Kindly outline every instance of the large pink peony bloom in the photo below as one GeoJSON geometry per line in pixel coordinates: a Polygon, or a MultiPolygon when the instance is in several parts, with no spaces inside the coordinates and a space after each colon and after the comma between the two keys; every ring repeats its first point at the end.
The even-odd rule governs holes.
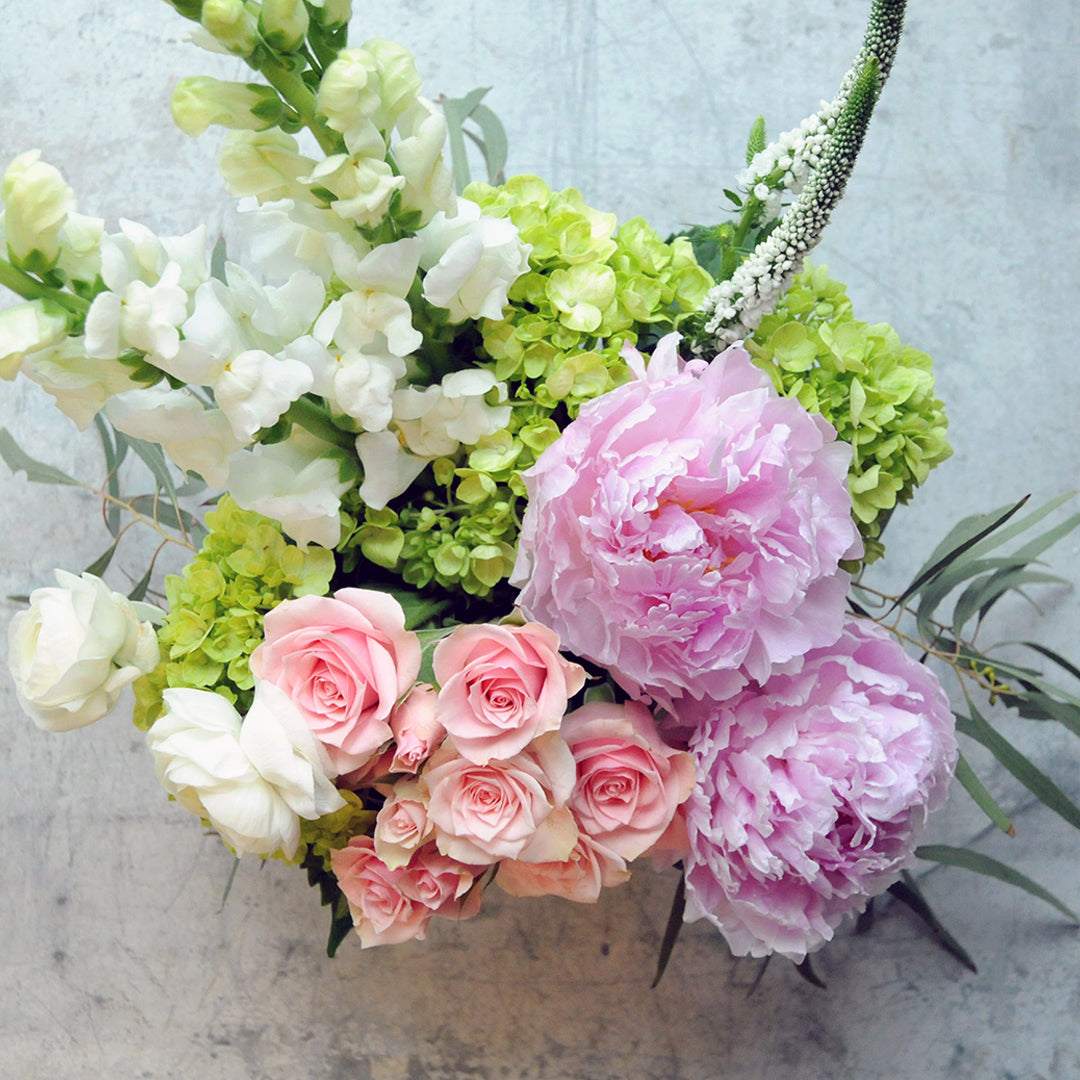
{"type": "Polygon", "coordinates": [[[935,676],[912,658],[877,624],[851,618],[837,644],[808,654],[799,673],[774,676],[763,688],[750,688],[720,705],[690,702],[680,719],[693,721],[697,729],[690,746],[698,761],[698,785],[688,801],[687,921],[705,917],[718,926],[735,954],[761,956],[774,951],[798,961],[828,940],[845,915],[861,909],[868,898],[885,890],[912,861],[914,843],[929,814],[945,802],[958,751],[949,703],[935,676]]]}
{"type": "Polygon", "coordinates": [[[637,379],[586,404],[525,477],[529,498],[511,582],[522,587],[518,603],[528,617],[553,628],[565,649],[603,665],[632,695],[648,694],[667,706],[685,695],[721,700],[810,649],[832,643],[840,634],[848,575],[838,570],[838,560],[859,550],[846,481],[850,447],[835,441],[835,429],[793,400],[780,397],[742,349],[730,349],[710,363],[679,361],[674,334],[659,342],[646,373],[639,353],[625,351],[637,379]]]}

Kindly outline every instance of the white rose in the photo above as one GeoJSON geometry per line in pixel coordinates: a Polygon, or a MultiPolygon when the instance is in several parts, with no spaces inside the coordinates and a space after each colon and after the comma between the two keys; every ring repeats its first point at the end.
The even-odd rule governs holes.
{"type": "Polygon", "coordinates": [[[13,675],[18,699],[25,712],[41,729],[63,732],[91,724],[112,710],[125,686],[157,667],[160,656],[152,619],[162,614],[152,605],[133,602],[108,588],[100,579],[86,572],[79,577],[61,570],[54,572],[59,586],[36,589],[30,596],[30,609],[17,614],[8,627],[8,663],[13,675]]]}
{"type": "Polygon", "coordinates": [[[456,215],[450,219],[441,211],[417,235],[424,241],[420,264],[425,271],[423,295],[432,305],[449,310],[451,323],[458,323],[470,318],[501,318],[510,286],[527,268],[531,246],[521,241],[516,226],[508,219],[483,216],[475,203],[458,198],[456,215]]]}
{"type": "Polygon", "coordinates": [[[249,714],[244,720],[224,697],[212,692],[187,688],[166,689],[163,694],[166,711],[147,732],[147,744],[153,754],[158,781],[191,813],[206,818],[236,854],[270,855],[280,849],[290,858],[295,852],[300,839],[299,817],[311,820],[344,806],[344,801],[327,777],[327,766],[314,739],[287,696],[275,686],[260,684],[249,714]]]}

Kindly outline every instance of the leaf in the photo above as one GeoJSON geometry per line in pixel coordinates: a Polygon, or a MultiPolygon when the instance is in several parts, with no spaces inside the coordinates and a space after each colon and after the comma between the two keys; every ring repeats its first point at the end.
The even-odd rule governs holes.
{"type": "Polygon", "coordinates": [[[938,944],[964,966],[974,973],[978,970],[969,953],[944,926],[933,912],[912,875],[905,870],[901,880],[895,883],[888,889],[889,893],[912,909],[923,921],[930,930],[938,944]]]}
{"type": "Polygon", "coordinates": [[[205,528],[197,518],[190,512],[163,502],[155,495],[140,495],[131,500],[131,506],[133,510],[167,527],[197,534],[205,533],[205,528]]]}
{"type": "Polygon", "coordinates": [[[914,579],[895,601],[891,610],[896,609],[959,557],[1006,522],[1026,504],[1030,496],[1026,496],[1011,507],[1002,508],[985,515],[974,515],[964,519],[953,528],[932,552],[930,558],[917,573],[914,579]]]}
{"type": "Polygon", "coordinates": [[[160,445],[133,438],[129,440],[132,449],[144,462],[148,467],[158,485],[158,489],[166,494],[171,502],[175,505],[177,500],[176,492],[171,473],[163,451],[160,445]]]}
{"type": "Polygon", "coordinates": [[[24,471],[29,481],[40,483],[69,485],[79,487],[84,486],[77,480],[56,468],[32,458],[20,448],[14,438],[6,428],[0,428],[0,456],[13,472],[24,471]]]}
{"type": "Polygon", "coordinates": [[[132,601],[142,601],[146,597],[154,566],[152,561],[147,568],[143,576],[128,594],[128,599],[132,601]]]}
{"type": "Polygon", "coordinates": [[[1050,892],[1020,872],[988,856],[967,848],[959,848],[946,845],[923,845],[915,849],[916,857],[942,864],[954,866],[997,879],[1025,891],[1049,904],[1075,923],[1080,925],[1080,918],[1067,906],[1050,892]]]}
{"type": "Polygon", "coordinates": [[[1074,827],[1080,829],[1080,808],[1045,774],[988,723],[969,699],[970,718],[956,714],[956,729],[986,747],[1000,763],[1044,804],[1074,827]]]}
{"type": "Polygon", "coordinates": [[[1019,641],[1005,644],[1018,644],[1034,650],[1061,667],[1075,678],[1080,680],[1080,668],[1070,662],[1052,650],[1035,642],[1025,641],[1019,641]]]}
{"type": "Polygon", "coordinates": [[[353,928],[354,924],[347,900],[343,894],[340,894],[332,909],[332,919],[327,944],[327,956],[332,959],[335,955],[337,950],[353,928]]]}
{"type": "Polygon", "coordinates": [[[447,124],[451,155],[452,168],[457,194],[461,193],[470,181],[471,176],[464,136],[463,124],[491,87],[475,88],[461,99],[443,98],[440,101],[447,124]]]}
{"type": "Polygon", "coordinates": [[[505,130],[497,115],[487,105],[477,104],[472,111],[472,118],[480,127],[482,138],[482,149],[488,173],[489,182],[493,185],[498,185],[504,182],[505,178],[504,172],[508,155],[508,142],[505,130]]]}
{"type": "Polygon", "coordinates": [[[226,282],[225,267],[227,259],[225,238],[222,234],[217,240],[212,251],[210,265],[210,274],[212,278],[222,282],[226,282]]]}
{"type": "Polygon", "coordinates": [[[978,543],[968,551],[971,557],[980,557],[1026,531],[1032,527],[1075,496],[1072,491],[1054,498],[1039,508],[1025,515],[1006,528],[1002,528],[978,543]]]}
{"type": "Polygon", "coordinates": [[[109,566],[116,551],[118,546],[118,541],[114,541],[114,543],[101,555],[85,568],[84,572],[100,577],[109,566]]]}
{"type": "Polygon", "coordinates": [[[826,984],[815,971],[811,962],[809,954],[801,962],[796,965],[796,969],[799,975],[806,981],[812,985],[823,990],[828,988],[826,984]]]}
{"type": "Polygon", "coordinates": [[[968,793],[979,807],[996,826],[1009,836],[1015,836],[1015,827],[996,801],[983,784],[963,755],[958,755],[955,773],[955,778],[968,793]]]}
{"type": "Polygon", "coordinates": [[[239,856],[236,856],[223,892],[219,911],[223,911],[227,900],[230,894],[241,861],[239,856]]]}
{"type": "Polygon", "coordinates": [[[650,988],[655,988],[660,982],[668,964],[683,924],[686,886],[684,869],[680,861],[678,865],[680,873],[658,957],[656,972],[650,988]]]}
{"type": "MultiPolygon", "coordinates": [[[[125,435],[114,428],[98,412],[93,419],[103,446],[107,467],[106,492],[115,500],[120,501],[119,469],[126,456],[129,444],[125,435]]],[[[120,506],[115,502],[106,500],[104,515],[107,527],[113,536],[118,536],[120,527],[120,506]]]]}

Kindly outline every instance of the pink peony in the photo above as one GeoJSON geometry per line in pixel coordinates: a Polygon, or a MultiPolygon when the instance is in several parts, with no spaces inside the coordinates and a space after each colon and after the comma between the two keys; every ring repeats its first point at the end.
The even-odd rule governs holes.
{"type": "Polygon", "coordinates": [[[664,744],[651,714],[641,703],[614,704],[595,702],[584,706],[566,717],[560,730],[575,759],[578,775],[569,803],[583,833],[629,862],[644,853],[665,833],[678,807],[692,792],[695,780],[694,761],[690,755],[664,744]]]}
{"type": "Polygon", "coordinates": [[[720,705],[688,702],[689,717],[698,727],[690,746],[698,762],[698,785],[687,804],[687,921],[705,917],[718,926],[735,954],[761,956],[774,951],[798,961],[830,939],[844,916],[863,907],[868,898],[885,890],[912,861],[914,844],[930,812],[944,804],[957,757],[953,718],[947,698],[934,675],[908,655],[887,632],[869,621],[850,618],[837,644],[808,654],[799,673],[774,676],[763,688],[750,688],[720,705]]]}
{"type": "Polygon", "coordinates": [[[493,760],[481,765],[460,756],[448,740],[430,759],[420,777],[429,792],[428,819],[435,827],[438,850],[460,861],[476,865],[490,865],[506,857],[531,862],[563,861],[570,855],[579,832],[566,803],[574,784],[574,759],[557,732],[538,737],[526,750],[507,760],[493,760]]]}
{"type": "Polygon", "coordinates": [[[348,902],[363,948],[424,938],[430,918],[436,914],[458,919],[471,917],[479,909],[480,890],[467,897],[474,880],[473,870],[440,854],[432,847],[422,849],[414,854],[408,865],[391,869],[376,856],[371,836],[353,836],[345,848],[331,851],[331,867],[348,902]]]}
{"type": "Polygon", "coordinates": [[[630,348],[624,354],[638,378],[588,403],[525,476],[529,499],[511,582],[522,587],[518,603],[527,616],[553,628],[565,648],[606,668],[631,695],[648,694],[667,706],[685,695],[723,700],[752,679],[763,681],[776,666],[836,640],[840,632],[848,575],[838,570],[838,561],[859,551],[846,481],[850,450],[821,417],[810,415],[796,400],[781,398],[743,350],[733,347],[711,362],[680,363],[673,334],[659,342],[646,373],[641,356],[630,348]]]}
{"type": "Polygon", "coordinates": [[[437,713],[461,755],[482,765],[492,758],[506,759],[514,756],[538,735],[558,729],[569,698],[584,686],[584,669],[559,656],[559,638],[550,630],[533,622],[524,626],[482,625],[461,625],[435,647],[433,658],[434,675],[440,684],[437,713]]]}
{"type": "Polygon", "coordinates": [[[581,832],[575,845],[568,858],[559,862],[528,863],[515,860],[500,861],[495,881],[505,892],[518,897],[551,895],[582,903],[596,903],[603,887],[612,887],[623,884],[630,879],[630,872],[622,858],[581,832]]]}
{"type": "Polygon", "coordinates": [[[396,703],[415,682],[422,659],[418,637],[405,629],[404,611],[392,596],[378,591],[346,588],[329,597],[308,596],[283,602],[264,617],[265,641],[254,650],[249,664],[256,678],[274,683],[292,698],[319,741],[325,746],[337,773],[346,773],[363,767],[392,736],[389,720],[396,703]]]}

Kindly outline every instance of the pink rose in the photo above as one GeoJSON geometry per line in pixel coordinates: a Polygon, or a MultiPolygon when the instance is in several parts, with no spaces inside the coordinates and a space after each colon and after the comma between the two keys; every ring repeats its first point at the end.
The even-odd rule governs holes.
{"type": "Polygon", "coordinates": [[[569,802],[581,829],[591,838],[630,862],[653,846],[667,830],[679,805],[688,798],[696,782],[692,755],[664,744],[650,711],[638,703],[614,704],[597,702],[585,705],[564,719],[561,731],[577,765],[577,780],[569,802]]]}
{"type": "Polygon", "coordinates": [[[638,378],[589,402],[524,476],[529,498],[511,582],[523,589],[517,602],[527,616],[553,628],[567,650],[605,667],[632,696],[649,695],[667,707],[684,696],[724,699],[751,680],[764,681],[776,666],[836,640],[841,631],[848,577],[837,564],[860,551],[846,480],[851,447],[836,441],[834,428],[793,399],[781,398],[743,350],[734,347],[712,361],[680,362],[674,334],[658,343],[646,373],[641,356],[632,349],[623,352],[638,378]]]}
{"type": "Polygon", "coordinates": [[[570,697],[584,686],[585,670],[559,656],[559,638],[545,626],[533,623],[522,626],[461,625],[435,647],[433,658],[434,674],[440,685],[438,715],[462,756],[482,765],[492,758],[509,759],[540,734],[557,730],[570,697]]]}
{"type": "Polygon", "coordinates": [[[317,738],[325,745],[337,774],[353,771],[364,765],[392,735],[389,720],[394,707],[416,680],[421,660],[419,638],[405,629],[403,609],[392,596],[378,591],[346,588],[329,597],[310,596],[284,601],[264,617],[265,640],[251,655],[251,670],[257,678],[276,684],[292,698],[317,738]]]}
{"type": "Polygon", "coordinates": [[[589,903],[598,901],[601,888],[617,886],[629,880],[630,873],[621,857],[598,844],[582,831],[569,857],[561,862],[528,863],[515,860],[500,861],[495,881],[505,892],[517,897],[551,895],[578,902],[589,903]]]}
{"type": "Polygon", "coordinates": [[[474,879],[473,871],[429,848],[418,851],[408,865],[391,869],[377,857],[371,836],[354,836],[345,848],[331,852],[331,866],[350,908],[363,948],[424,938],[430,918],[436,914],[454,918],[468,918],[479,909],[479,889],[466,898],[474,879]]]}
{"type": "Polygon", "coordinates": [[[428,819],[427,806],[427,792],[415,781],[405,781],[397,783],[378,813],[373,837],[375,852],[386,865],[393,869],[408,863],[414,851],[432,837],[434,830],[428,819]]]}
{"type": "Polygon", "coordinates": [[[436,717],[436,688],[427,684],[417,684],[406,699],[399,705],[390,718],[390,724],[396,747],[389,771],[415,774],[441,741],[447,730],[436,717]]]}
{"type": "Polygon", "coordinates": [[[428,817],[435,827],[438,850],[467,864],[488,865],[506,857],[534,862],[565,861],[577,840],[578,830],[566,803],[574,784],[574,763],[567,746],[556,733],[540,736],[528,749],[508,760],[491,760],[482,766],[459,755],[452,745],[444,744],[431,758],[420,777],[429,791],[428,817]]]}
{"type": "Polygon", "coordinates": [[[913,860],[914,844],[930,813],[945,803],[957,757],[953,718],[947,697],[932,672],[907,654],[889,633],[869,620],[850,618],[838,643],[807,655],[799,672],[779,675],[723,703],[687,703],[697,730],[690,747],[698,763],[699,783],[685,806],[689,848],[686,858],[687,921],[705,917],[720,929],[735,955],[779,953],[798,962],[829,939],[845,916],[862,909],[869,897],[883,892],[913,860]]]}

